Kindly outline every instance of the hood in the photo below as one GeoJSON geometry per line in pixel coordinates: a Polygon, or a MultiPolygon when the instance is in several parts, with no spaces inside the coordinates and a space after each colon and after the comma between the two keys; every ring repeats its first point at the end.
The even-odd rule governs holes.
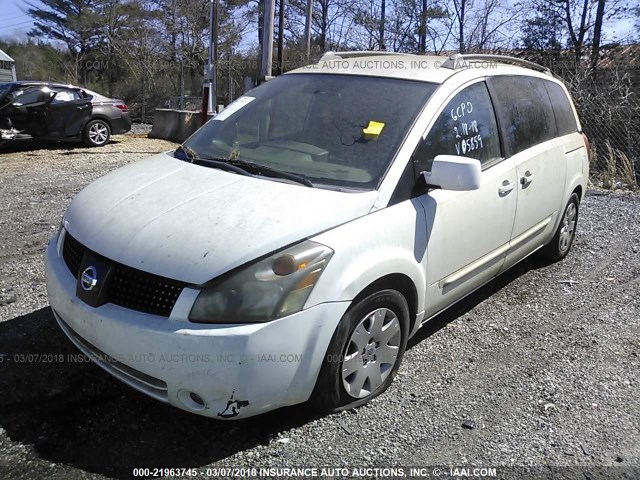
{"type": "Polygon", "coordinates": [[[369,213],[377,197],[377,192],[345,193],[251,177],[186,163],[165,153],[131,164],[102,177],[81,191],[72,202],[65,216],[65,225],[70,234],[88,248],[114,261],[154,274],[194,284],[202,284],[242,264],[296,242],[369,213]]]}

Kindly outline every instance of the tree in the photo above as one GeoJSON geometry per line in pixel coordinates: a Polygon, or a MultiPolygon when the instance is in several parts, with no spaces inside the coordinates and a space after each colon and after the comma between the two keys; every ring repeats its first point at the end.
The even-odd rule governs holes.
{"type": "Polygon", "coordinates": [[[81,62],[99,40],[95,30],[100,20],[97,7],[100,0],[39,0],[40,4],[30,3],[27,12],[34,20],[34,28],[29,32],[29,36],[36,38],[41,37],[63,42],[74,57],[75,63],[75,82],[82,78],[86,81],[87,70],[81,62]]]}
{"type": "Polygon", "coordinates": [[[458,45],[460,53],[465,53],[466,49],[465,40],[465,25],[467,5],[469,2],[469,0],[453,0],[453,4],[455,11],[457,21],[458,31],[458,45]]]}
{"type": "Polygon", "coordinates": [[[499,51],[512,46],[511,36],[507,31],[517,22],[522,10],[521,4],[512,5],[508,2],[503,2],[499,0],[485,0],[481,1],[463,0],[451,0],[457,29],[457,40],[460,53],[490,51],[499,51]]]}
{"type": "Polygon", "coordinates": [[[562,47],[562,27],[557,17],[548,8],[544,8],[536,12],[535,16],[528,18],[522,23],[521,30],[521,45],[530,57],[530,60],[544,65],[551,66],[551,63],[559,58],[562,47]]]}
{"type": "Polygon", "coordinates": [[[531,4],[532,9],[544,9],[549,12],[561,23],[567,39],[567,45],[573,50],[575,66],[582,62],[586,50],[591,48],[590,60],[589,64],[595,66],[603,39],[603,27],[605,22],[615,22],[629,13],[630,8],[626,0],[533,0],[531,4]]]}
{"type": "MultiPolygon", "coordinates": [[[[357,7],[352,0],[315,0],[313,4],[313,11],[311,28],[312,32],[312,42],[317,52],[322,52],[344,48],[353,44],[352,40],[356,35],[354,28],[356,24],[357,7]]],[[[292,41],[303,37],[305,15],[307,0],[291,0],[288,7],[289,17],[288,23],[292,41]]]]}
{"type": "Polygon", "coordinates": [[[594,31],[592,48],[591,61],[591,68],[595,68],[599,58],[599,54],[601,39],[601,35],[604,16],[605,0],[598,0],[598,4],[596,13],[596,17],[594,27],[594,31]]]}

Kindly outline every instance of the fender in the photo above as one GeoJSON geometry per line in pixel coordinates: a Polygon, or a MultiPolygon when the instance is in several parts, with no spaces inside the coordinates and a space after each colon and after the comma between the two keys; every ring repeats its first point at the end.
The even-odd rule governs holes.
{"type": "Polygon", "coordinates": [[[575,190],[580,186],[581,192],[579,200],[582,201],[586,193],[589,170],[588,158],[586,149],[582,136],[576,133],[571,135],[575,137],[575,141],[567,142],[567,150],[565,154],[567,168],[566,170],[567,174],[562,202],[558,209],[559,214],[557,216],[554,223],[553,232],[555,232],[562,220],[564,209],[568,202],[570,197],[575,190]]]}
{"type": "Polygon", "coordinates": [[[108,124],[110,129],[112,129],[112,126],[111,119],[105,115],[101,114],[93,114],[87,118],[85,122],[83,122],[80,134],[81,137],[84,130],[84,129],[88,123],[94,120],[101,120],[107,123],[108,124]]]}
{"type": "Polygon", "coordinates": [[[412,199],[372,213],[313,237],[312,240],[328,246],[335,252],[322,276],[307,301],[305,308],[321,303],[322,299],[331,298],[337,301],[351,301],[369,285],[387,275],[398,274],[404,275],[412,281],[415,288],[417,300],[415,307],[418,317],[423,313],[426,293],[427,228],[424,210],[420,202],[412,199]]]}

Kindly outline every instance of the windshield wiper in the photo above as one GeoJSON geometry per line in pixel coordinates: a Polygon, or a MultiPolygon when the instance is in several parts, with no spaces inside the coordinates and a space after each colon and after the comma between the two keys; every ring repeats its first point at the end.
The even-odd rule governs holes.
{"type": "Polygon", "coordinates": [[[209,158],[199,157],[195,151],[188,146],[180,145],[173,154],[180,160],[187,161],[194,164],[217,168],[247,176],[253,176],[249,171],[236,165],[231,164],[224,158],[209,158]]]}
{"type": "Polygon", "coordinates": [[[309,187],[314,188],[313,183],[307,178],[301,175],[291,173],[239,159],[215,158],[199,157],[197,153],[189,147],[181,144],[176,150],[174,155],[179,155],[178,159],[187,161],[191,163],[218,168],[248,176],[254,176],[251,172],[265,176],[285,179],[293,181],[309,187]]]}
{"type": "Polygon", "coordinates": [[[299,183],[308,187],[314,188],[313,184],[309,179],[302,175],[292,173],[276,169],[266,166],[238,159],[228,159],[227,161],[230,165],[240,167],[244,169],[249,170],[262,175],[290,180],[299,183]]]}

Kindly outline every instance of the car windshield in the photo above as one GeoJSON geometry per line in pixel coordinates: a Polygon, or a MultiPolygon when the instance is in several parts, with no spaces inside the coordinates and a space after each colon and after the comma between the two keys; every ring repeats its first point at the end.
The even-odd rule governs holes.
{"type": "Polygon", "coordinates": [[[184,143],[192,155],[202,158],[246,162],[301,176],[318,185],[365,189],[375,189],[389,166],[421,108],[436,88],[434,84],[416,81],[364,76],[323,74],[288,74],[269,81],[241,97],[208,122],[184,143]]]}

